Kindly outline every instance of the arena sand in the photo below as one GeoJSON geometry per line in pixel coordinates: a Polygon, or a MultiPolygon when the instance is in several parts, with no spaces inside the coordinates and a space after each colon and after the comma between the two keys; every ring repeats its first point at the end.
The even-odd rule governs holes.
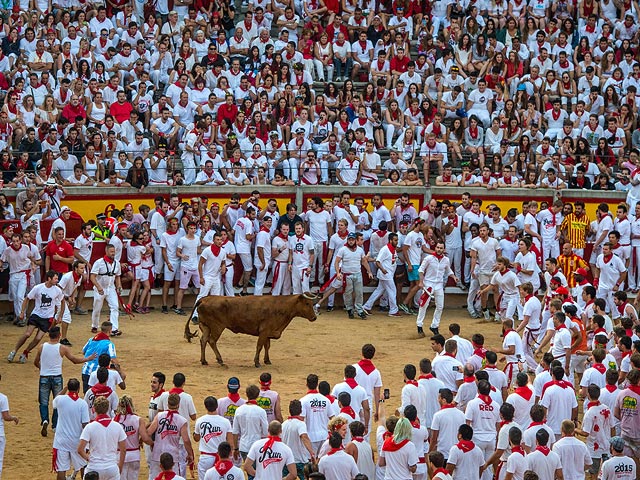
{"type": "MultiPolygon", "coordinates": [[[[406,363],[417,365],[420,359],[433,357],[427,328],[433,309],[428,311],[425,327],[428,336],[422,340],[417,337],[414,315],[392,318],[374,308],[374,315],[367,320],[349,320],[345,312],[337,307],[331,314],[324,310],[314,323],[300,318],[294,319],[280,340],[272,341],[270,355],[272,364],[258,369],[253,366],[256,338],[225,331],[218,344],[226,366],[216,364],[214,352],[208,346],[206,351],[208,366],[199,365],[200,349],[199,337],[188,344],[183,336],[186,317],[173,314],[163,315],[157,309],[146,315],[138,315],[132,320],[120,316],[122,336],[114,340],[120,362],[127,375],[126,379],[127,389],[118,393],[132,396],[138,414],[146,418],[151,374],[159,370],[166,374],[168,388],[174,373],[183,372],[187,379],[185,390],[193,396],[198,416],[205,413],[202,401],[208,395],[219,397],[226,395],[226,381],[232,375],[240,378],[243,397],[245,386],[257,382],[261,372],[268,371],[273,375],[272,388],[281,394],[284,419],[288,414],[288,402],[301,397],[306,393],[305,378],[311,372],[334,385],[343,380],[344,365],[360,360],[360,347],[366,343],[374,344],[377,350],[374,362],[381,371],[385,389],[390,388],[390,399],[384,404],[389,415],[400,405],[400,391],[403,385],[402,369],[406,363]]],[[[21,418],[19,425],[4,423],[7,442],[4,460],[3,480],[16,480],[28,477],[35,480],[55,478],[51,471],[52,430],[46,438],[40,436],[38,406],[38,370],[33,364],[34,352],[26,364],[8,364],[5,358],[24,329],[3,322],[0,326],[0,375],[0,392],[8,395],[11,413],[21,418]]],[[[474,332],[484,333],[488,346],[501,344],[499,324],[470,319],[462,307],[466,297],[449,294],[440,330],[448,338],[448,323],[457,322],[462,325],[462,336],[469,339],[474,332]]],[[[80,355],[83,344],[90,338],[90,316],[75,316],[69,332],[73,353],[80,355]]],[[[81,367],[64,360],[64,384],[71,377],[81,378],[81,367]]],[[[142,460],[140,479],[147,478],[147,466],[142,460]]],[[[100,320],[108,319],[104,309],[100,320]]],[[[193,299],[187,298],[184,304],[189,305],[193,299]]],[[[91,306],[87,298],[84,307],[91,306]]]]}

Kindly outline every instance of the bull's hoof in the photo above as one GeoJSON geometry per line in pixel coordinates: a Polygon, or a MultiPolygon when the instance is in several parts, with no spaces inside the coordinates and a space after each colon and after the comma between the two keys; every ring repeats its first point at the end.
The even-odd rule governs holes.
{"type": "Polygon", "coordinates": [[[255,362],[255,366],[256,368],[260,368],[261,366],[262,365],[258,362],[255,362]]]}
{"type": "Polygon", "coordinates": [[[265,358],[264,363],[267,365],[271,365],[272,363],[270,360],[266,359],[265,358]]]}
{"type": "Polygon", "coordinates": [[[208,365],[208,362],[206,360],[202,360],[201,363],[203,365],[208,365]]]}
{"type": "Polygon", "coordinates": [[[224,366],[224,364],[223,360],[219,359],[221,360],[217,360],[217,363],[222,366],[224,366]]]}

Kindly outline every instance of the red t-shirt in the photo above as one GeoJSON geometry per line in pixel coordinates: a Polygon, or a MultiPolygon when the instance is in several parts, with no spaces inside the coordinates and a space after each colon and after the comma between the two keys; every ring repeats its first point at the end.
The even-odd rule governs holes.
{"type": "Polygon", "coordinates": [[[121,105],[117,102],[112,103],[110,107],[110,113],[119,124],[120,124],[129,119],[131,111],[134,109],[131,103],[126,101],[121,105]]]}
{"type": "Polygon", "coordinates": [[[74,253],[73,246],[64,239],[59,246],[55,241],[50,241],[47,245],[45,251],[46,256],[50,258],[50,269],[62,274],[67,273],[70,269],[70,264],[59,261],[53,259],[53,255],[56,254],[62,257],[69,258],[73,257],[74,253]]]}

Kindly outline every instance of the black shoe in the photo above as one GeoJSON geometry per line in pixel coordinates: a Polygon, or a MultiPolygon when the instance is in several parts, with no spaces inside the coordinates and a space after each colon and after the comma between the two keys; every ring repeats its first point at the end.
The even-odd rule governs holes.
{"type": "Polygon", "coordinates": [[[353,310],[349,310],[347,311],[348,315],[349,320],[350,319],[354,319],[354,315],[353,310]]]}
{"type": "Polygon", "coordinates": [[[380,306],[379,309],[380,312],[387,312],[389,311],[389,307],[387,306],[380,306]]]}
{"type": "Polygon", "coordinates": [[[162,308],[162,313],[164,314],[168,314],[168,309],[166,305],[163,305],[162,308]]]}
{"type": "Polygon", "coordinates": [[[361,312],[357,315],[362,319],[367,319],[367,316],[365,312],[361,312]]]}
{"type": "Polygon", "coordinates": [[[334,309],[334,307],[332,306],[328,306],[326,311],[328,312],[332,312],[334,309]]]}
{"type": "Polygon", "coordinates": [[[422,327],[417,327],[417,331],[419,336],[421,337],[425,337],[426,336],[424,332],[422,327]]]}
{"type": "Polygon", "coordinates": [[[429,328],[431,332],[435,335],[439,335],[439,332],[438,328],[430,328],[432,327],[429,328]]]}
{"type": "Polygon", "coordinates": [[[72,346],[72,344],[67,340],[69,339],[65,338],[61,340],[60,343],[62,345],[68,346],[72,346]]]}

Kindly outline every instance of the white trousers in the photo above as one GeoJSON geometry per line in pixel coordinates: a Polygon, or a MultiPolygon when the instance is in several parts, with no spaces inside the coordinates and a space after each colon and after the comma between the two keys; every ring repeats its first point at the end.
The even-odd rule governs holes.
{"type": "Polygon", "coordinates": [[[273,268],[274,273],[273,274],[272,288],[271,295],[291,295],[291,275],[289,274],[287,262],[283,261],[274,261],[273,268]]]}
{"type": "Polygon", "coordinates": [[[455,248],[446,252],[449,258],[451,268],[454,272],[455,276],[462,282],[462,260],[463,250],[461,246],[459,248],[455,248]]]}
{"type": "Polygon", "coordinates": [[[224,295],[227,296],[235,296],[235,291],[233,285],[234,276],[235,272],[233,264],[232,266],[227,266],[227,269],[223,279],[224,295]]]}
{"type": "Polygon", "coordinates": [[[133,461],[131,462],[124,462],[123,469],[121,475],[121,480],[138,480],[139,476],[140,466],[140,461],[133,461]]]}
{"type": "Polygon", "coordinates": [[[395,283],[393,278],[388,280],[378,279],[378,285],[364,305],[364,309],[368,311],[372,309],[374,304],[380,297],[384,297],[388,299],[389,309],[389,314],[394,314],[398,312],[398,309],[396,301],[397,292],[395,283]]]}
{"type": "Polygon", "coordinates": [[[217,458],[217,454],[216,456],[208,454],[203,454],[201,451],[199,458],[197,467],[198,477],[199,480],[204,480],[207,470],[213,467],[215,462],[217,458]]]}
{"type": "Polygon", "coordinates": [[[612,319],[616,319],[620,316],[616,306],[613,300],[613,291],[609,289],[605,289],[599,286],[597,289],[596,298],[601,298],[605,299],[607,306],[607,310],[612,319]]]}
{"type": "Polygon", "coordinates": [[[291,279],[293,294],[301,294],[309,291],[309,281],[310,277],[307,271],[307,266],[292,266],[291,279]]]}
{"type": "Polygon", "coordinates": [[[440,285],[437,289],[433,289],[426,303],[420,307],[417,317],[416,324],[418,327],[422,327],[423,325],[426,312],[432,299],[435,301],[435,309],[431,324],[431,328],[438,328],[439,326],[444,306],[444,287],[440,285]]]}
{"type": "Polygon", "coordinates": [[[502,320],[507,319],[513,320],[514,315],[520,302],[520,298],[518,294],[509,296],[503,295],[501,299],[501,304],[498,306],[502,320]]]}
{"type": "Polygon", "coordinates": [[[560,254],[559,244],[558,240],[547,240],[543,239],[542,246],[542,250],[543,260],[550,258],[558,258],[560,254]]]}
{"type": "Polygon", "coordinates": [[[117,295],[115,287],[111,287],[105,290],[103,295],[100,295],[95,287],[93,289],[93,301],[92,324],[92,328],[100,328],[100,314],[103,304],[106,299],[110,312],[110,320],[113,330],[119,330],[119,314],[118,309],[119,307],[117,295]]]}
{"type": "MultiPolygon", "coordinates": [[[[320,81],[324,81],[325,78],[324,73],[324,65],[319,59],[314,59],[313,61],[317,73],[317,77],[320,81]]],[[[327,81],[330,82],[333,80],[334,67],[331,63],[326,66],[327,72],[327,81]]]]}
{"type": "Polygon", "coordinates": [[[20,315],[27,288],[28,288],[27,275],[23,272],[14,272],[16,273],[11,273],[9,281],[9,299],[13,301],[14,311],[17,318],[20,315]]]}
{"type": "Polygon", "coordinates": [[[325,250],[327,247],[327,241],[319,242],[314,242],[314,261],[311,274],[311,279],[315,279],[317,271],[317,274],[318,281],[321,286],[324,284],[325,274],[324,270],[325,250]]]}
{"type": "Polygon", "coordinates": [[[631,246],[631,259],[628,272],[627,279],[628,284],[629,288],[633,290],[637,289],[640,284],[640,246],[631,246]]]}
{"type": "Polygon", "coordinates": [[[219,275],[212,275],[205,277],[205,284],[200,287],[199,293],[196,299],[196,302],[202,298],[209,296],[221,296],[223,292],[222,287],[221,279],[219,275]]]}
{"type": "Polygon", "coordinates": [[[256,259],[256,274],[254,286],[254,295],[259,296],[263,295],[263,292],[269,271],[269,267],[268,265],[263,269],[261,271],[261,264],[259,260],[260,259],[256,259]]]}
{"type": "Polygon", "coordinates": [[[292,156],[288,159],[284,160],[283,163],[284,172],[285,176],[294,182],[298,182],[299,178],[299,159],[292,156]]]}
{"type": "MultiPolygon", "coordinates": [[[[153,246],[154,250],[154,271],[156,277],[160,276],[164,274],[164,261],[162,255],[162,250],[159,245],[154,242],[153,246]]],[[[143,275],[143,279],[139,279],[142,281],[144,279],[143,275]]],[[[153,285],[150,286],[153,288],[153,285]]]]}
{"type": "Polygon", "coordinates": [[[119,469],[117,465],[110,466],[109,468],[103,469],[95,469],[88,464],[85,471],[89,472],[90,471],[94,471],[98,473],[100,480],[121,480],[121,477],[119,469]]]}

